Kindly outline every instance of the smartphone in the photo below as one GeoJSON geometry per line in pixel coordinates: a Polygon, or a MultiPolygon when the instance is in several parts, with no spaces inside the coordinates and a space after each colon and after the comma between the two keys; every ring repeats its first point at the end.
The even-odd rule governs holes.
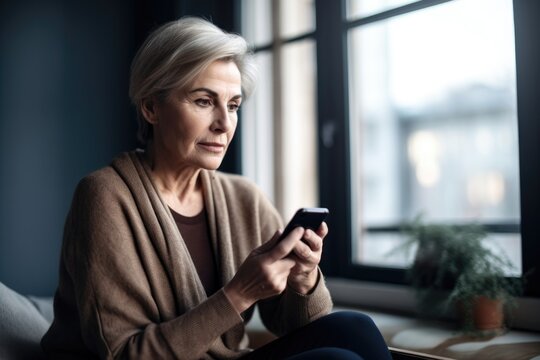
{"type": "Polygon", "coordinates": [[[326,208],[300,208],[295,214],[285,228],[280,238],[281,241],[284,238],[293,230],[297,227],[301,227],[315,231],[318,229],[327,216],[330,211],[326,208]]]}

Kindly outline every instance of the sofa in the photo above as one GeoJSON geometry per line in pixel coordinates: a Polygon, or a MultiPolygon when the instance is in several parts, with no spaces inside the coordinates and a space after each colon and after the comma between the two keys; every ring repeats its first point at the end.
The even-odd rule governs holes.
{"type": "Polygon", "coordinates": [[[24,360],[28,359],[37,360],[45,358],[40,346],[40,340],[49,327],[53,317],[53,311],[52,298],[41,298],[29,296],[24,296],[11,289],[4,284],[0,282],[0,359],[5,360],[24,360]]]}

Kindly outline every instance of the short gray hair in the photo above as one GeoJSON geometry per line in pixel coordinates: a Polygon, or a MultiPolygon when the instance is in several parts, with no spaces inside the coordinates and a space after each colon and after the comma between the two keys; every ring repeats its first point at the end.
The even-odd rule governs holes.
{"type": "Polygon", "coordinates": [[[192,17],[186,17],[167,23],[152,32],[139,49],[132,62],[129,92],[130,99],[137,109],[138,125],[138,139],[145,145],[152,136],[152,127],[145,119],[142,113],[142,107],[143,101],[154,96],[160,99],[165,99],[172,90],[184,89],[190,86],[197,76],[215,61],[220,60],[234,61],[240,72],[242,89],[244,98],[249,97],[255,87],[256,71],[253,58],[245,39],[238,35],[225,32],[213,24],[200,18],[192,17]]]}

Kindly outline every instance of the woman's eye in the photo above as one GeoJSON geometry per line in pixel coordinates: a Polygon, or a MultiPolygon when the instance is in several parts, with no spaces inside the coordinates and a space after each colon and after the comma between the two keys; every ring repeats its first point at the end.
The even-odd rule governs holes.
{"type": "Polygon", "coordinates": [[[232,103],[228,104],[228,110],[232,112],[234,112],[238,111],[238,110],[240,106],[239,104],[235,103],[232,103]]]}
{"type": "Polygon", "coordinates": [[[208,107],[212,105],[212,104],[211,100],[207,99],[198,99],[194,102],[199,106],[204,107],[208,107]]]}

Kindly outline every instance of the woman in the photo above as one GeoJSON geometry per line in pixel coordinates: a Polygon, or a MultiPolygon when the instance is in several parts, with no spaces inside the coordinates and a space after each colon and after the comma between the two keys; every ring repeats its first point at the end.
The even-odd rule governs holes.
{"type": "MultiPolygon", "coordinates": [[[[324,347],[321,357],[328,351],[359,357],[349,350],[328,348],[335,345],[322,342],[305,347],[305,337],[316,339],[321,329],[343,319],[325,315],[331,311],[332,302],[318,266],[327,229],[324,223],[316,232],[298,228],[281,241],[277,240],[282,223],[276,210],[253,185],[241,177],[216,172],[236,129],[238,107],[253,88],[254,77],[245,41],[239,36],[227,34],[208,22],[194,18],[186,18],[165,25],[150,35],[135,57],[132,67],[130,95],[138,111],[140,141],[146,144],[146,149],[120,155],[110,165],[87,176],[78,186],[66,221],[61,258],[60,281],[55,298],[55,319],[41,344],[51,358],[127,358],[156,359],[237,358],[246,355],[253,358],[284,358],[294,356],[315,356],[311,347],[324,347]],[[290,334],[251,354],[244,325],[250,318],[256,303],[265,325],[277,335],[290,334]]],[[[357,317],[359,330],[369,328],[365,355],[378,351],[388,355],[382,338],[369,319],[357,317]]]]}

